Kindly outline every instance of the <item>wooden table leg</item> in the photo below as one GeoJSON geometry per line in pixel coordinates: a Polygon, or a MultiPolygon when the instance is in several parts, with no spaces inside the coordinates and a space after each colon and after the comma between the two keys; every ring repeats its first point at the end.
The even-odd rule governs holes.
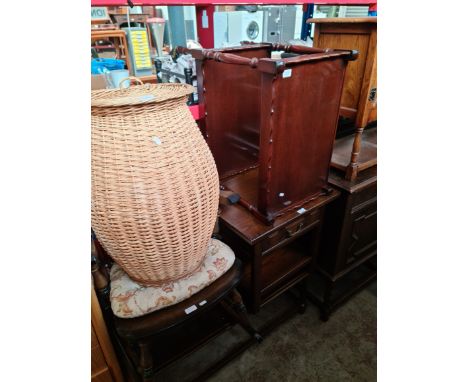
{"type": "Polygon", "coordinates": [[[356,128],[355,136],[352,150],[350,162],[346,170],[345,178],[352,181],[356,179],[358,172],[358,163],[357,163],[361,147],[362,134],[365,128],[356,128]]]}
{"type": "Polygon", "coordinates": [[[237,290],[233,289],[230,293],[229,297],[232,305],[227,304],[226,301],[222,301],[221,304],[225,311],[232,317],[259,343],[263,341],[263,338],[260,334],[252,325],[249,319],[247,314],[247,310],[244,304],[241,296],[237,290]]]}
{"type": "Polygon", "coordinates": [[[331,298],[335,284],[333,280],[327,280],[326,283],[324,295],[323,302],[320,309],[321,313],[320,319],[325,322],[329,320],[330,315],[331,311],[331,298]]]}
{"type": "Polygon", "coordinates": [[[256,245],[255,247],[253,259],[252,264],[251,279],[252,277],[251,284],[251,289],[253,293],[252,299],[252,303],[253,307],[252,306],[253,313],[258,313],[260,309],[261,299],[261,282],[260,284],[261,277],[261,273],[262,265],[261,267],[262,260],[261,249],[260,245],[256,245]]]}
{"type": "Polygon", "coordinates": [[[138,342],[139,347],[140,351],[140,372],[142,376],[144,382],[154,382],[154,374],[153,361],[149,343],[145,342],[138,342]]]}

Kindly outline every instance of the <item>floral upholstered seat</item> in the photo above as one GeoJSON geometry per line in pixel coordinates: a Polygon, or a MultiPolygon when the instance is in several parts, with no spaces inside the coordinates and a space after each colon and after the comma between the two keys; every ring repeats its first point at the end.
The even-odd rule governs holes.
{"type": "Polygon", "coordinates": [[[160,286],[144,286],[134,282],[116,263],[112,266],[110,274],[111,287],[110,296],[111,306],[115,315],[122,318],[129,318],[142,316],[152,312],[178,303],[190,297],[199,291],[212,283],[230,269],[235,260],[235,256],[233,252],[227,245],[216,239],[210,239],[206,255],[200,269],[193,274],[173,282],[166,283],[160,286]]]}

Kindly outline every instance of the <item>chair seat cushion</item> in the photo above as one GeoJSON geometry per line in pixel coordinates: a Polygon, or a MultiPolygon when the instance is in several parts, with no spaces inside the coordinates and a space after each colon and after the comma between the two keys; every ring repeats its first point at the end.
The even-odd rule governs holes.
{"type": "Polygon", "coordinates": [[[190,297],[216,280],[229,270],[235,261],[235,256],[233,252],[227,245],[216,239],[210,239],[206,255],[202,264],[199,270],[193,274],[185,277],[173,282],[169,282],[160,286],[144,286],[139,284],[134,281],[116,264],[113,265],[110,272],[110,282],[111,288],[110,295],[111,307],[113,312],[117,317],[126,318],[138,317],[152,312],[178,303],[190,297]]]}

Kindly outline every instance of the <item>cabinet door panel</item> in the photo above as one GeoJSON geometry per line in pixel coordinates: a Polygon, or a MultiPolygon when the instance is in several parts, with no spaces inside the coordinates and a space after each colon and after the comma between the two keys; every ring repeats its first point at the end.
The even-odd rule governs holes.
{"type": "Polygon", "coordinates": [[[346,249],[346,267],[361,259],[374,253],[377,248],[377,203],[375,202],[368,205],[352,214],[352,218],[350,226],[349,241],[346,249]]]}
{"type": "Polygon", "coordinates": [[[345,76],[345,83],[343,90],[341,101],[341,107],[349,108],[357,111],[366,62],[367,61],[361,57],[366,57],[369,43],[369,35],[362,34],[358,35],[349,35],[337,33],[336,34],[328,33],[320,34],[320,41],[318,46],[323,48],[346,49],[353,47],[352,49],[359,50],[360,59],[348,63],[348,65],[345,76]]]}
{"type": "Polygon", "coordinates": [[[377,185],[376,183],[352,195],[352,206],[351,213],[357,213],[360,209],[364,207],[365,204],[375,203],[377,195],[377,185]]]}

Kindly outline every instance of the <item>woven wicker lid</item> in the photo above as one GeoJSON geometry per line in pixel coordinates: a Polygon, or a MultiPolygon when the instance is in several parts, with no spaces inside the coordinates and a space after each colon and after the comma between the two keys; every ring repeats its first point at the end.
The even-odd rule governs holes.
{"type": "Polygon", "coordinates": [[[91,107],[109,107],[155,103],[156,103],[178,98],[184,97],[194,92],[194,87],[189,84],[148,84],[133,86],[123,89],[115,89],[93,90],[91,97],[91,107]]]}

